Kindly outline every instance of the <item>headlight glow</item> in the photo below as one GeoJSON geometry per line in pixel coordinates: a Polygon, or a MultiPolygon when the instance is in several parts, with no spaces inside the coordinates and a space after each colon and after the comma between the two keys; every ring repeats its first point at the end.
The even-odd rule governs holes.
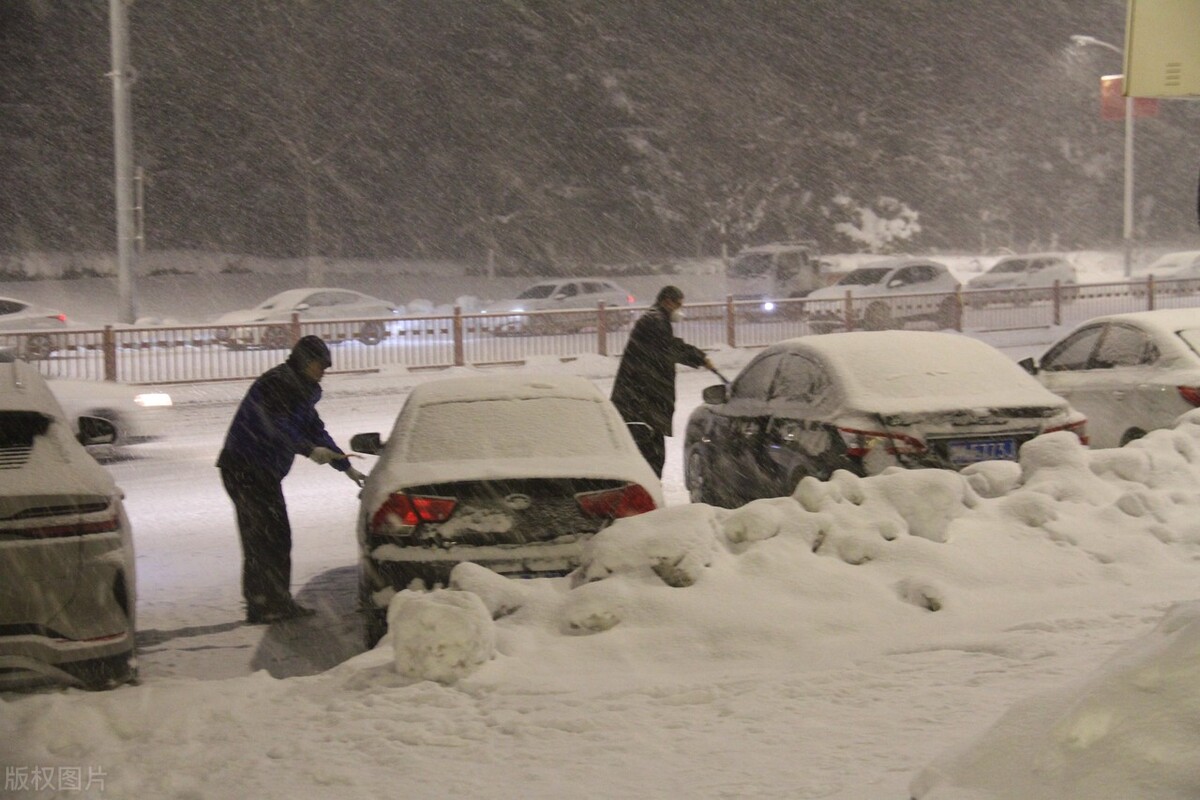
{"type": "Polygon", "coordinates": [[[145,407],[167,407],[172,406],[172,401],[169,394],[159,392],[157,393],[143,393],[139,394],[134,397],[134,402],[140,406],[145,407]]]}

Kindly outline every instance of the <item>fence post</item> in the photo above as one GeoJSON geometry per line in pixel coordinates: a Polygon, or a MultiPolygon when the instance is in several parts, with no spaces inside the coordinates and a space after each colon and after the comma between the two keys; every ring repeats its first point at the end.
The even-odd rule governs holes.
{"type": "Polygon", "coordinates": [[[955,290],[954,299],[955,297],[955,330],[961,333],[964,327],[965,306],[963,296],[963,290],[960,284],[955,290]]]}
{"type": "Polygon", "coordinates": [[[1052,291],[1053,321],[1053,325],[1058,326],[1062,325],[1061,304],[1061,284],[1059,280],[1054,280],[1052,291]]]}
{"type": "Polygon", "coordinates": [[[844,300],[844,314],[845,328],[848,332],[854,330],[853,305],[852,294],[850,290],[846,290],[844,300]]]}
{"type": "Polygon", "coordinates": [[[289,329],[291,340],[291,346],[294,347],[301,337],[301,328],[298,312],[292,312],[289,329]]]}
{"type": "Polygon", "coordinates": [[[455,366],[465,366],[464,345],[464,335],[462,314],[462,310],[460,306],[455,306],[453,320],[454,362],[455,366]]]}
{"type": "Polygon", "coordinates": [[[103,331],[102,340],[102,345],[104,376],[105,381],[115,382],[117,378],[116,343],[112,325],[106,325],[103,331]]]}
{"type": "Polygon", "coordinates": [[[601,300],[598,304],[598,323],[597,327],[598,337],[598,354],[601,356],[607,356],[607,334],[606,304],[601,300]]]}
{"type": "Polygon", "coordinates": [[[1150,274],[1147,279],[1147,310],[1155,310],[1155,279],[1153,274],[1150,274]]]}
{"type": "Polygon", "coordinates": [[[736,348],[736,325],[734,303],[732,295],[727,295],[725,311],[727,343],[730,348],[736,348]]]}

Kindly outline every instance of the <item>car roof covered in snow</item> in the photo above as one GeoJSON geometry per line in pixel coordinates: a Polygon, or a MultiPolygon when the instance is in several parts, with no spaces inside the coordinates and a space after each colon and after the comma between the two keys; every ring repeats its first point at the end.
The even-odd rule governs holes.
{"type": "Polygon", "coordinates": [[[862,409],[882,413],[919,412],[961,408],[1038,406],[1064,408],[1068,403],[1050,392],[1005,354],[981,341],[959,334],[919,331],[858,331],[801,337],[780,342],[767,350],[810,354],[821,360],[841,383],[849,403],[862,409]]]}

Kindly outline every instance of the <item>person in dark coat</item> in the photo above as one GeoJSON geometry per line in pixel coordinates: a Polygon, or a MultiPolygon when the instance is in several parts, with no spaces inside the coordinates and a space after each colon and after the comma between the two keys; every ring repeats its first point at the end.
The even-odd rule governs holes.
{"type": "Polygon", "coordinates": [[[305,456],[319,464],[327,464],[347,475],[360,487],[366,477],[350,465],[349,459],[327,432],[315,406],[322,396],[320,382],[331,363],[330,350],[319,337],[310,335],[300,338],[284,363],[270,369],[254,381],[235,412],[217,462],[224,486],[234,505],[243,554],[242,587],[247,609],[246,620],[252,624],[264,624],[314,614],[313,610],[297,604],[290,594],[291,564],[291,531],[281,483],[291,468],[295,455],[305,456]]]}
{"type": "Polygon", "coordinates": [[[671,436],[675,401],[676,364],[712,369],[712,364],[702,350],[674,336],[672,322],[679,318],[684,299],[683,291],[674,286],[666,286],[660,290],[654,304],[635,323],[621,358],[611,397],[612,401],[627,423],[643,456],[660,477],[665,463],[665,436],[671,436]]]}

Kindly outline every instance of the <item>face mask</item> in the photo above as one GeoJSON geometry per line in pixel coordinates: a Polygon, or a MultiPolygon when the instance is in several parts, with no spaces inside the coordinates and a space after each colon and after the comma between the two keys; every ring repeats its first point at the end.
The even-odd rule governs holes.
{"type": "Polygon", "coordinates": [[[684,314],[681,309],[677,309],[670,313],[670,318],[673,323],[681,322],[684,318],[684,314]]]}

